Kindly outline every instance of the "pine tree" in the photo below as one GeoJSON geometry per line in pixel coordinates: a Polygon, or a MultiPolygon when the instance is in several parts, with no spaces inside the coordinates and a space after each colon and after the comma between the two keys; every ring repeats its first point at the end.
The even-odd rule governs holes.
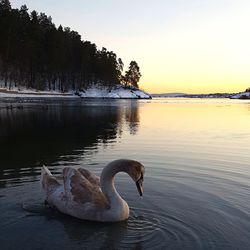
{"type": "Polygon", "coordinates": [[[124,83],[126,87],[128,86],[132,86],[136,88],[140,87],[138,85],[138,83],[139,81],[141,76],[140,69],[136,61],[131,61],[129,67],[128,71],[125,72],[125,76],[123,78],[124,83]]]}

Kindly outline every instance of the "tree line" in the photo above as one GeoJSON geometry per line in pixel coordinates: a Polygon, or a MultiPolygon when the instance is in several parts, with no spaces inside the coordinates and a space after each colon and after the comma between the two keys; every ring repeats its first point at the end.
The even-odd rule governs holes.
{"type": "Polygon", "coordinates": [[[82,40],[78,32],[72,30],[68,27],[57,26],[52,22],[52,18],[44,13],[38,13],[33,10],[30,14],[26,5],[21,6],[20,9],[13,9],[9,0],[0,0],[0,86],[7,88],[18,87],[32,88],[40,90],[59,90],[63,92],[70,90],[83,90],[94,84],[99,84],[104,86],[111,87],[122,84],[126,87],[132,86],[138,88],[138,83],[141,76],[140,69],[136,61],[131,61],[128,69],[123,76],[122,74],[124,66],[123,62],[113,51],[109,51],[105,48],[97,49],[97,45],[89,41],[82,40]]]}

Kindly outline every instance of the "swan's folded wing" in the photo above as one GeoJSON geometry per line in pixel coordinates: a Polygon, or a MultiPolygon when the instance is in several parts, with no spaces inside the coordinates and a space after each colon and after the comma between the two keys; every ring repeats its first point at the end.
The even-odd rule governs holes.
{"type": "Polygon", "coordinates": [[[66,167],[68,168],[64,168],[63,173],[64,183],[65,195],[69,198],[78,203],[82,204],[91,203],[97,206],[105,208],[110,208],[109,203],[107,199],[98,186],[94,185],[77,170],[72,168],[66,167]]]}
{"type": "Polygon", "coordinates": [[[78,168],[78,170],[91,184],[95,185],[100,186],[100,178],[94,174],[87,170],[83,168],[78,168]]]}

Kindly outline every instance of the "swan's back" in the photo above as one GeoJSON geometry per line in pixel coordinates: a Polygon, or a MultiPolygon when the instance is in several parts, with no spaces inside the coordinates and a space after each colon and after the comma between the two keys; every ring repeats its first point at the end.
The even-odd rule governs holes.
{"type": "Polygon", "coordinates": [[[92,174],[87,171],[83,171],[83,169],[80,171],[73,168],[67,167],[63,169],[63,182],[61,185],[59,182],[51,173],[45,166],[42,168],[41,179],[41,183],[44,190],[46,194],[46,200],[50,207],[57,208],[60,212],[71,215],[78,218],[82,219],[91,220],[102,220],[102,214],[110,208],[109,202],[97,184],[99,179],[92,174]],[[81,172],[85,174],[89,179],[86,178],[81,172]],[[93,184],[89,181],[94,179],[93,184]]]}

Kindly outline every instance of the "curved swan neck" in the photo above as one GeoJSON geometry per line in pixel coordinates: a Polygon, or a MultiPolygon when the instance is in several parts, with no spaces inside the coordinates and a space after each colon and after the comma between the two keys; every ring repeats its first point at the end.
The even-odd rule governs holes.
{"type": "Polygon", "coordinates": [[[122,199],[121,197],[116,190],[115,186],[114,185],[114,176],[119,172],[127,172],[127,169],[126,164],[124,164],[123,160],[118,160],[110,163],[103,169],[100,180],[101,187],[102,191],[106,196],[111,204],[111,206],[115,203],[117,206],[117,203],[121,203],[122,199]]]}

